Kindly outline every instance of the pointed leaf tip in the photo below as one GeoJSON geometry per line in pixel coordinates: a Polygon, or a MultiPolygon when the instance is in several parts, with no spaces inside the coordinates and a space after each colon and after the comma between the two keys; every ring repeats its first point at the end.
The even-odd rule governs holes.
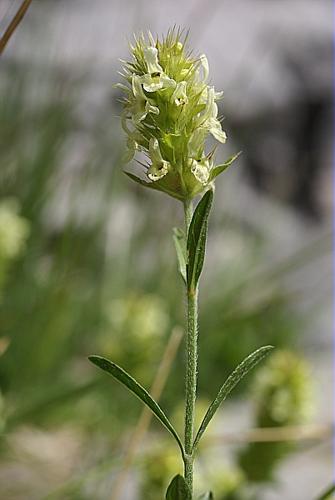
{"type": "Polygon", "coordinates": [[[227,397],[229,394],[247,373],[261,361],[273,348],[273,346],[270,345],[264,346],[255,351],[242,361],[226,380],[220,389],[216,397],[209,407],[203,419],[195,438],[193,448],[195,449],[207,427],[221,404],[227,397]]]}
{"type": "Polygon", "coordinates": [[[233,155],[227,159],[224,163],[215,167],[211,170],[210,177],[210,181],[214,180],[214,179],[232,165],[233,162],[240,156],[242,152],[241,151],[234,155],[233,155]]]}
{"type": "Polygon", "coordinates": [[[192,496],[189,488],[186,483],[184,478],[180,475],[176,475],[172,480],[167,490],[166,495],[166,500],[192,500],[192,496]]]}
{"type": "Polygon", "coordinates": [[[316,500],[332,500],[335,492],[335,484],[333,484],[325,491],[320,495],[318,496],[316,500]]]}
{"type": "Polygon", "coordinates": [[[198,204],[194,212],[187,235],[187,281],[188,289],[195,289],[197,285],[203,266],[205,254],[208,224],[208,220],[213,200],[213,190],[208,190],[204,195],[198,204]]]}
{"type": "Polygon", "coordinates": [[[139,184],[145,187],[156,189],[156,188],[153,184],[153,183],[146,182],[146,181],[128,171],[124,171],[125,175],[127,175],[130,179],[139,184]]]}
{"type": "Polygon", "coordinates": [[[111,361],[99,355],[90,355],[88,358],[92,363],[115,378],[119,382],[125,386],[131,392],[141,400],[153,413],[157,418],[167,429],[175,439],[180,449],[183,457],[184,455],[184,449],[179,436],[164,412],[155,400],[151,396],[144,387],[143,387],[123,369],[111,361]]]}
{"type": "Polygon", "coordinates": [[[186,272],[186,240],[184,232],[179,228],[173,228],[173,239],[177,256],[179,273],[180,273],[185,283],[187,283],[186,272]]]}

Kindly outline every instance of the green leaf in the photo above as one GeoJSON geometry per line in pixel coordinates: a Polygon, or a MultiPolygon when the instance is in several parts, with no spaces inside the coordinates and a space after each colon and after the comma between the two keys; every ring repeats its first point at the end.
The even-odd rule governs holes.
{"type": "Polygon", "coordinates": [[[130,172],[124,171],[124,172],[130,179],[144,187],[152,189],[158,191],[164,192],[169,195],[181,201],[183,200],[183,197],[177,193],[170,190],[166,187],[162,181],[146,182],[146,181],[138,177],[130,172]]]}
{"type": "Polygon", "coordinates": [[[212,492],[207,492],[203,494],[198,497],[198,500],[214,500],[214,497],[212,492]]]}
{"type": "Polygon", "coordinates": [[[209,407],[203,419],[195,438],[193,448],[197,448],[196,447],[211,420],[221,404],[229,394],[245,375],[265,357],[273,348],[273,346],[264,346],[255,351],[242,361],[226,380],[220,389],[216,397],[209,407]]]}
{"type": "Polygon", "coordinates": [[[188,232],[187,245],[187,284],[189,290],[194,290],[198,282],[202,269],[204,260],[207,234],[208,220],[213,198],[213,190],[208,190],[198,204],[194,212],[188,232]]]}
{"type": "Polygon", "coordinates": [[[88,359],[94,364],[113,377],[118,381],[125,386],[147,406],[150,408],[153,413],[174,437],[182,453],[184,457],[184,448],[180,439],[176,431],[163,411],[158,404],[140,384],[119,366],[103,357],[95,355],[91,355],[88,359]]]}
{"type": "Polygon", "coordinates": [[[166,500],[191,500],[192,496],[190,491],[186,483],[184,478],[180,475],[176,475],[171,482],[167,490],[166,495],[166,500]]]}
{"type": "Polygon", "coordinates": [[[215,167],[211,170],[210,177],[210,181],[212,181],[214,179],[224,171],[240,156],[241,152],[238,153],[228,158],[228,160],[222,164],[215,167]]]}
{"type": "Polygon", "coordinates": [[[335,488],[335,484],[333,484],[325,491],[319,496],[318,495],[317,500],[330,500],[334,498],[335,488]]]}
{"type": "Polygon", "coordinates": [[[185,283],[186,283],[186,244],[185,233],[179,228],[174,228],[173,231],[173,239],[175,246],[178,261],[178,265],[179,271],[185,283]]]}
{"type": "Polygon", "coordinates": [[[124,173],[131,179],[142,186],[156,190],[161,190],[152,182],[147,182],[133,174],[129,172],[125,171],[124,173]]]}

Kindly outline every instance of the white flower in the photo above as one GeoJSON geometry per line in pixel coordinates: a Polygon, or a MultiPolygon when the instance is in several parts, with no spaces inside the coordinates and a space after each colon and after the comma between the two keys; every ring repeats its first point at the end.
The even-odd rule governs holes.
{"type": "Polygon", "coordinates": [[[209,180],[210,174],[210,166],[209,161],[206,157],[200,161],[197,161],[193,159],[190,160],[191,171],[196,178],[201,184],[206,185],[207,185],[209,180]]]}
{"type": "Polygon", "coordinates": [[[206,93],[207,97],[206,107],[204,112],[199,118],[199,125],[207,130],[212,134],[215,139],[222,143],[225,143],[227,138],[226,133],[222,129],[220,121],[217,119],[218,109],[216,102],[215,104],[216,93],[213,87],[209,87],[206,93]]]}
{"type": "Polygon", "coordinates": [[[209,66],[207,58],[205,54],[201,54],[200,56],[200,60],[202,72],[201,78],[204,83],[206,83],[209,75],[209,66]]]}
{"type": "Polygon", "coordinates": [[[148,113],[159,114],[159,108],[150,104],[150,102],[144,94],[139,75],[132,75],[132,87],[133,95],[135,99],[129,109],[131,112],[133,121],[136,126],[138,124],[145,119],[148,113]]]}
{"type": "Polygon", "coordinates": [[[183,105],[188,103],[188,98],[186,92],[187,81],[182,81],[177,84],[177,85],[171,97],[171,102],[173,102],[178,106],[183,105]]]}
{"type": "Polygon", "coordinates": [[[122,158],[123,163],[127,163],[132,160],[136,152],[142,150],[138,143],[141,141],[142,137],[138,130],[132,130],[128,128],[127,121],[126,110],[121,116],[121,124],[123,129],[126,133],[128,137],[127,138],[127,149],[125,153],[122,158]]]}
{"type": "Polygon", "coordinates": [[[144,58],[147,65],[147,69],[149,74],[158,73],[163,73],[163,68],[159,65],[158,60],[158,52],[157,48],[151,46],[143,48],[143,52],[144,58]]]}
{"type": "Polygon", "coordinates": [[[122,157],[122,161],[125,163],[126,163],[130,162],[133,158],[137,150],[139,150],[139,147],[136,141],[130,137],[128,137],[127,140],[127,148],[125,152],[122,157]]]}
{"type": "Polygon", "coordinates": [[[158,140],[155,138],[151,138],[149,144],[149,156],[152,162],[152,164],[148,170],[147,175],[150,180],[156,181],[164,177],[168,172],[170,168],[170,163],[163,159],[160,151],[159,144],[158,140]]]}
{"type": "Polygon", "coordinates": [[[176,82],[170,78],[164,73],[162,68],[158,62],[158,50],[154,47],[149,46],[143,49],[144,58],[147,66],[148,73],[141,77],[141,82],[145,91],[150,92],[155,92],[163,88],[173,88],[176,86],[176,82]]]}
{"type": "Polygon", "coordinates": [[[176,86],[176,82],[165,74],[161,73],[162,74],[152,74],[154,75],[147,74],[142,76],[141,81],[143,85],[144,90],[148,92],[155,92],[164,88],[173,88],[176,86]]]}

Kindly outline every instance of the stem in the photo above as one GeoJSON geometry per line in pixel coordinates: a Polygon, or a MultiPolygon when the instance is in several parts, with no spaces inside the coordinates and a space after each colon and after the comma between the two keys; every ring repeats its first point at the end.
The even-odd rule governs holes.
{"type": "MultiPolygon", "coordinates": [[[[187,360],[186,369],[186,393],[185,416],[185,449],[184,470],[185,480],[192,494],[193,492],[193,449],[195,408],[197,385],[197,372],[198,350],[197,342],[198,332],[198,286],[194,291],[187,288],[187,326],[186,349],[187,360]]],[[[192,216],[192,201],[186,201],[184,205],[186,232],[188,232],[192,216]]]]}
{"type": "Polygon", "coordinates": [[[0,39],[0,55],[2,54],[6,47],[10,39],[14,33],[17,27],[22,20],[26,13],[32,1],[33,0],[23,0],[20,6],[4,33],[0,39]]]}

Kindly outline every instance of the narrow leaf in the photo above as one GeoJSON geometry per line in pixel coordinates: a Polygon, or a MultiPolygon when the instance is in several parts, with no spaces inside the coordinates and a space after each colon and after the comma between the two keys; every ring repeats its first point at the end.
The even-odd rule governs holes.
{"type": "Polygon", "coordinates": [[[152,182],[147,182],[144,180],[129,172],[125,172],[127,171],[123,172],[131,179],[135,182],[145,187],[157,190],[158,189],[156,185],[152,182]]]}
{"type": "Polygon", "coordinates": [[[331,485],[329,488],[316,498],[318,499],[316,500],[330,500],[332,499],[335,492],[335,485],[331,485]]]}
{"type": "Polygon", "coordinates": [[[264,346],[255,351],[242,361],[226,380],[220,389],[216,397],[209,407],[206,414],[203,419],[196,436],[193,447],[195,448],[199,442],[208,425],[221,404],[229,394],[245,375],[265,357],[273,348],[273,346],[264,346]]]}
{"type": "Polygon", "coordinates": [[[180,475],[176,475],[171,482],[167,490],[166,495],[166,500],[191,500],[192,496],[190,491],[186,483],[184,478],[180,475]]]}
{"type": "Polygon", "coordinates": [[[213,198],[213,190],[208,190],[198,204],[194,212],[189,228],[187,242],[187,282],[189,290],[195,288],[198,282],[202,269],[204,260],[207,234],[208,220],[213,198]]]}
{"type": "Polygon", "coordinates": [[[179,228],[174,228],[173,231],[173,238],[175,246],[177,256],[178,264],[179,271],[185,283],[186,283],[186,244],[185,235],[183,231],[179,228]]]}
{"type": "Polygon", "coordinates": [[[88,359],[94,364],[113,377],[118,381],[125,386],[147,406],[148,406],[161,423],[166,427],[176,440],[176,441],[184,457],[184,449],[180,439],[176,431],[163,411],[158,404],[140,384],[119,366],[103,357],[95,355],[91,355],[88,359]]]}
{"type": "Polygon", "coordinates": [[[210,178],[210,182],[211,181],[224,171],[240,156],[241,152],[238,153],[228,158],[228,160],[222,164],[215,167],[211,170],[210,178]]]}
{"type": "Polygon", "coordinates": [[[163,182],[157,181],[151,182],[147,182],[139,177],[138,177],[130,172],[124,171],[124,172],[130,179],[144,187],[152,189],[158,191],[164,192],[169,195],[181,201],[183,200],[183,197],[176,192],[174,192],[170,190],[165,186],[163,182]]]}

